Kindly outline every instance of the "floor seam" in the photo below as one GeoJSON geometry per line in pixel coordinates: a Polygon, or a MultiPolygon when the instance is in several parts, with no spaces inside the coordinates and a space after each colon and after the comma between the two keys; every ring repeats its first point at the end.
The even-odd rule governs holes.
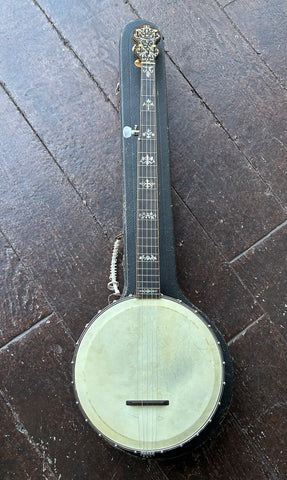
{"type": "Polygon", "coordinates": [[[228,346],[232,345],[234,343],[242,336],[244,336],[247,331],[262,320],[262,319],[268,314],[264,312],[261,316],[251,322],[242,330],[238,333],[232,338],[227,342],[228,346]]]}
{"type": "MultiPolygon", "coordinates": [[[[50,309],[51,313],[38,321],[34,326],[45,320],[50,316],[54,314],[57,318],[59,323],[64,330],[66,334],[67,334],[75,344],[75,339],[72,332],[70,328],[67,324],[62,316],[48,298],[46,292],[41,283],[38,282],[30,266],[26,264],[22,257],[20,257],[17,251],[7,236],[0,227],[0,232],[3,236],[16,256],[23,266],[26,272],[29,277],[29,282],[33,282],[33,284],[36,284],[40,294],[41,294],[45,302],[47,307],[50,309]]],[[[0,350],[6,345],[7,345],[10,341],[3,345],[0,350]]],[[[27,332],[31,329],[28,329],[21,333],[27,332]]]]}
{"type": "Polygon", "coordinates": [[[244,256],[250,251],[255,248],[269,238],[278,231],[282,228],[287,225],[287,219],[285,220],[275,227],[269,232],[263,236],[249,247],[243,251],[235,257],[233,259],[229,260],[229,263],[232,264],[234,263],[244,256]]]}
{"type": "MultiPolygon", "coordinates": [[[[218,117],[217,115],[205,101],[186,76],[181,69],[173,59],[169,53],[165,49],[165,53],[170,60],[184,79],[188,84],[193,92],[199,99],[201,103],[210,113],[213,117],[216,124],[220,126],[234,145],[243,156],[267,188],[279,205],[285,210],[283,203],[279,196],[274,192],[271,186],[268,181],[264,179],[258,169],[254,166],[252,162],[240,147],[224,125],[218,117]]],[[[132,11],[140,18],[140,16],[136,9],[133,7],[129,0],[126,0],[125,3],[129,5],[132,11]]],[[[229,18],[226,12],[223,13],[229,18]]],[[[217,5],[218,5],[217,0],[215,0],[217,5]]],[[[243,35],[240,31],[239,34],[243,35]]],[[[246,41],[248,40],[243,37],[246,41]]],[[[232,20],[230,19],[230,20],[232,24],[232,20]]],[[[268,69],[270,68],[266,65],[268,69]]]]}
{"type": "Polygon", "coordinates": [[[49,460],[47,462],[46,458],[45,451],[41,449],[40,445],[34,441],[33,437],[29,433],[25,426],[20,419],[19,415],[6,396],[3,390],[0,388],[0,395],[5,404],[8,408],[14,420],[16,430],[25,437],[27,441],[31,446],[32,448],[40,458],[42,461],[43,468],[43,472],[48,471],[51,476],[56,480],[59,480],[60,477],[52,470],[49,460]]]}
{"type": "Polygon", "coordinates": [[[110,103],[113,108],[118,112],[118,108],[117,107],[106,93],[104,89],[96,79],[92,73],[85,64],[81,58],[72,46],[69,40],[64,37],[60,30],[56,26],[42,7],[36,0],[32,0],[35,6],[42,12],[46,19],[50,24],[55,31],[62,42],[70,51],[74,56],[80,64],[81,66],[91,79],[96,85],[104,97],[106,101],[110,103]]]}
{"type": "Polygon", "coordinates": [[[283,203],[279,196],[274,192],[271,186],[268,181],[263,178],[261,174],[249,158],[241,148],[228,130],[224,125],[217,115],[205,101],[189,80],[169,54],[168,52],[165,52],[167,56],[179,72],[190,87],[193,93],[197,96],[200,101],[202,106],[206,108],[210,113],[214,119],[216,124],[224,131],[227,136],[231,141],[236,148],[245,159],[268,190],[272,195],[276,201],[281,207],[285,212],[285,208],[283,203]]]}
{"type": "Polygon", "coordinates": [[[251,291],[241,278],[240,276],[233,266],[229,261],[225,255],[221,248],[209,233],[194,213],[190,208],[185,202],[174,186],[170,186],[183,204],[187,209],[191,215],[201,227],[216,249],[221,257],[225,264],[228,265],[231,270],[242,286],[248,293],[253,300],[253,304],[258,306],[262,311],[264,315],[267,313],[263,307],[258,301],[255,295],[251,291]]]}
{"type": "Polygon", "coordinates": [[[262,58],[261,53],[256,50],[256,49],[244,34],[239,27],[233,20],[230,16],[226,11],[225,8],[229,5],[234,2],[232,1],[223,7],[218,1],[219,0],[214,0],[217,5],[220,9],[225,15],[228,19],[233,27],[239,34],[242,38],[249,46],[252,50],[257,56],[264,65],[274,77],[284,91],[286,91],[287,89],[282,83],[280,78],[272,69],[264,59],[262,58]]]}
{"type": "MultiPolygon", "coordinates": [[[[246,155],[241,149],[233,138],[232,136],[213,111],[204,100],[181,70],[179,66],[175,62],[166,50],[165,53],[175,66],[179,72],[187,82],[196,96],[200,99],[201,103],[207,108],[214,118],[217,124],[224,130],[228,137],[242,154],[246,160],[254,170],[261,180],[266,186],[275,199],[281,206],[284,210],[284,206],[280,198],[273,190],[269,183],[264,179],[260,173],[246,155]]],[[[33,2],[40,10],[55,30],[61,40],[70,50],[80,63],[89,76],[96,84],[104,96],[106,100],[110,102],[114,109],[119,112],[118,108],[117,108],[106,93],[104,89],[96,79],[90,71],[77,53],[73,48],[69,41],[64,37],[60,31],[55,25],[45,11],[37,1],[38,0],[33,0],[33,2]]],[[[129,5],[133,13],[140,19],[140,15],[130,2],[129,0],[125,0],[125,4],[129,5]]],[[[241,32],[239,32],[243,37],[248,44],[249,44],[241,32]]],[[[229,19],[232,24],[233,24],[232,19],[229,19]]],[[[229,18],[225,11],[224,14],[229,18]]],[[[224,11],[224,8],[219,7],[224,11]]]]}
{"type": "Polygon", "coordinates": [[[238,0],[232,0],[228,2],[224,5],[221,5],[221,6],[223,9],[236,1],[238,0]]]}
{"type": "Polygon", "coordinates": [[[30,128],[52,160],[58,168],[66,180],[81,200],[81,202],[85,205],[87,210],[91,215],[93,219],[96,223],[102,232],[105,238],[110,239],[107,234],[106,230],[87,204],[86,201],[82,195],[72,181],[63,168],[56,159],[39,134],[17,103],[13,96],[8,89],[5,83],[0,80],[0,85],[3,89],[6,94],[17,110],[22,117],[30,128]]]}
{"type": "Polygon", "coordinates": [[[0,351],[5,350],[9,351],[9,347],[14,343],[19,341],[31,332],[36,329],[41,325],[47,322],[53,316],[55,312],[52,311],[51,313],[45,316],[32,325],[27,329],[12,338],[7,342],[0,347],[0,351]]]}
{"type": "Polygon", "coordinates": [[[246,428],[242,426],[236,415],[234,413],[230,412],[231,415],[235,422],[242,432],[248,443],[255,451],[258,456],[262,459],[262,462],[271,475],[272,476],[272,480],[282,480],[282,477],[277,475],[274,470],[273,466],[270,464],[268,459],[256,444],[256,440],[254,441],[250,436],[246,430],[246,428]]]}

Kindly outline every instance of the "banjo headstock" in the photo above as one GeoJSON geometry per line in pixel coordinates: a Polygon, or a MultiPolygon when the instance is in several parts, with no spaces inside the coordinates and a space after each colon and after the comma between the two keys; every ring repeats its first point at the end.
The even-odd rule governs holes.
{"type": "Polygon", "coordinates": [[[146,63],[154,62],[159,53],[159,50],[156,45],[160,40],[160,35],[157,29],[152,26],[148,24],[144,24],[136,29],[133,34],[133,39],[135,43],[133,51],[138,58],[141,62],[146,63]]]}

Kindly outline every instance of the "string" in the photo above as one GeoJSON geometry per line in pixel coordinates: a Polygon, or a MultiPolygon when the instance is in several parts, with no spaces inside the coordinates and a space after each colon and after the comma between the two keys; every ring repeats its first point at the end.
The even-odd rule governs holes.
{"type": "MultiPolygon", "coordinates": [[[[147,391],[146,396],[142,397],[142,399],[148,399],[148,347],[149,347],[148,343],[147,328],[145,328],[146,355],[145,361],[146,371],[146,389],[147,391]]],[[[149,408],[142,407],[143,411],[143,415],[145,427],[146,436],[146,441],[144,445],[144,449],[147,450],[148,430],[148,420],[149,408]]],[[[144,273],[144,282],[148,278],[147,276],[149,268],[148,261],[146,264],[144,260],[142,270],[144,273]]],[[[147,241],[147,222],[145,222],[145,233],[143,237],[142,242],[147,241]]],[[[145,75],[145,101],[147,98],[147,88],[148,84],[147,82],[147,78],[145,75]]],[[[148,140],[145,140],[144,144],[145,146],[145,154],[144,156],[146,159],[148,147],[148,140]]],[[[144,189],[145,187],[143,187],[143,196],[145,201],[148,194],[144,189]]],[[[144,112],[145,121],[144,124],[146,129],[147,123],[147,114],[148,113],[144,112]]],[[[146,174],[147,165],[146,168],[142,167],[142,174],[144,170],[146,174]]],[[[147,70],[147,66],[143,70],[143,76],[147,70]]],[[[145,244],[143,250],[146,254],[147,250],[145,244]]],[[[143,178],[143,182],[147,182],[149,181],[143,178]]],[[[146,206],[148,202],[144,201],[144,205],[146,206]]],[[[144,328],[146,324],[144,317],[144,328]]],[[[142,175],[142,177],[147,176],[148,175],[142,175]]],[[[146,286],[146,283],[143,284],[146,286]]]]}
{"type": "MultiPolygon", "coordinates": [[[[157,160],[156,98],[155,77],[155,63],[142,63],[141,74],[140,128],[139,145],[137,159],[138,163],[137,167],[138,175],[137,216],[138,233],[137,252],[137,297],[142,298],[155,298],[160,295],[159,284],[159,258],[158,193],[157,160]]],[[[154,361],[158,366],[158,353],[155,349],[157,344],[157,324],[154,318],[144,319],[144,311],[142,307],[140,315],[142,348],[141,360],[142,370],[142,399],[149,399],[149,396],[157,398],[158,388],[158,370],[155,378],[153,365],[154,361]],[[144,363],[146,367],[144,376],[144,363]],[[144,353],[147,354],[144,360],[144,353]]],[[[138,422],[139,435],[142,450],[151,450],[156,441],[156,409],[142,406],[141,416],[142,420],[138,422]]],[[[137,393],[139,396],[139,377],[138,379],[137,393]]]]}
{"type": "MultiPolygon", "coordinates": [[[[154,376],[153,360],[154,344],[154,333],[155,323],[154,318],[152,318],[151,333],[152,333],[151,338],[152,345],[151,346],[152,350],[151,361],[151,372],[152,380],[151,384],[152,390],[152,398],[155,398],[153,390],[154,376]]],[[[155,81],[155,65],[153,65],[150,70],[151,70],[151,80],[149,84],[152,87],[151,96],[152,103],[155,105],[155,93],[154,89],[155,81]]],[[[154,413],[155,408],[151,406],[151,442],[150,451],[153,447],[154,422],[155,423],[154,417],[154,413]]],[[[156,248],[156,242],[154,246],[154,230],[151,230],[151,241],[150,239],[151,247],[151,251],[155,253],[156,258],[155,262],[157,262],[158,257],[158,253],[156,248]]],[[[149,113],[150,123],[155,126],[150,128],[156,136],[156,129],[155,124],[156,124],[155,117],[155,112],[150,114],[149,113]]],[[[155,162],[151,168],[153,172],[153,181],[155,181],[156,171],[156,167],[155,148],[152,149],[152,153],[154,157],[155,162]]],[[[152,194],[151,197],[153,199],[152,204],[154,204],[155,195],[157,194],[157,186],[155,182],[155,194],[152,194]]],[[[151,280],[150,282],[154,289],[155,281],[154,283],[155,277],[151,276],[151,280]]],[[[150,142],[154,147],[156,144],[156,137],[150,142]]],[[[153,271],[151,263],[151,275],[153,271]]],[[[153,293],[150,293],[151,298],[153,293]]],[[[153,111],[151,108],[151,112],[153,111]]]]}

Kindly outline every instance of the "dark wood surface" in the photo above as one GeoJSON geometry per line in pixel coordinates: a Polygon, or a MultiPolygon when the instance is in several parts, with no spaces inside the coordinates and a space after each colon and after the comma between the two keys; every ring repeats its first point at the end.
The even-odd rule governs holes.
{"type": "Polygon", "coordinates": [[[287,479],[287,434],[286,253],[287,249],[286,174],[286,47],[287,35],[286,4],[283,0],[183,1],[173,2],[145,1],[11,0],[2,4],[0,20],[0,97],[1,207],[0,264],[2,281],[0,331],[0,478],[4,480],[44,479],[71,480],[93,479],[197,480],[287,479]],[[87,321],[107,303],[109,266],[114,236],[122,230],[122,189],[119,114],[115,90],[118,79],[118,41],[123,24],[138,17],[147,18],[159,24],[165,36],[170,142],[170,155],[178,279],[184,294],[213,320],[229,343],[235,370],[234,394],[230,412],[217,437],[187,458],[163,463],[137,460],[117,451],[101,441],[85,423],[75,403],[71,383],[71,362],[75,342],[87,321]]]}

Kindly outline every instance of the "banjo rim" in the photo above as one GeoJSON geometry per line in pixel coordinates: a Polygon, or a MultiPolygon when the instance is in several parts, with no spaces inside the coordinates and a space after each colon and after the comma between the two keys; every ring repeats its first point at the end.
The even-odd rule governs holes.
{"type": "Polygon", "coordinates": [[[199,446],[217,430],[228,410],[232,395],[233,377],[233,371],[231,359],[227,345],[220,332],[205,314],[185,299],[183,300],[161,294],[156,300],[165,299],[181,305],[188,309],[200,319],[208,328],[217,340],[217,345],[222,361],[222,379],[220,391],[215,405],[210,415],[203,425],[192,435],[185,440],[171,446],[159,449],[156,448],[151,451],[138,448],[136,449],[120,443],[116,443],[109,437],[102,432],[88,417],[81,403],[76,387],[75,368],[78,352],[82,341],[92,324],[102,315],[108,310],[121,303],[138,298],[136,295],[130,294],[127,296],[122,296],[119,300],[115,300],[110,304],[99,310],[96,314],[86,325],[75,345],[76,345],[72,361],[72,381],[76,403],[80,410],[85,420],[99,436],[106,440],[110,445],[133,455],[144,457],[169,458],[183,454],[190,449],[191,445],[195,447],[199,446]]]}

